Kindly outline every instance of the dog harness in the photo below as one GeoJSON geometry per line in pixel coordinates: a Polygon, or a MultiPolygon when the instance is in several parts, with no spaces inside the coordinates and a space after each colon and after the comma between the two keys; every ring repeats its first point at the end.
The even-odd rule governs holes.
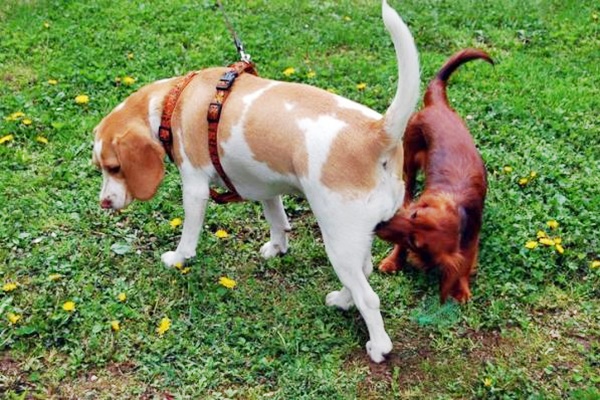
{"type": "MultiPolygon", "coordinates": [[[[218,147],[218,128],[223,107],[226,100],[237,77],[245,72],[257,75],[254,64],[248,61],[239,61],[229,66],[229,70],[221,76],[216,87],[216,93],[208,108],[207,118],[208,126],[208,148],[211,161],[219,176],[226,186],[229,192],[220,193],[211,188],[210,193],[211,198],[218,204],[243,201],[243,199],[237,192],[234,186],[226,174],[220,162],[218,147]]],[[[197,71],[192,71],[185,76],[175,87],[170,90],[164,101],[160,127],[158,136],[170,160],[174,162],[173,151],[173,138],[171,124],[171,118],[179,98],[185,88],[198,73],[197,71]]]]}

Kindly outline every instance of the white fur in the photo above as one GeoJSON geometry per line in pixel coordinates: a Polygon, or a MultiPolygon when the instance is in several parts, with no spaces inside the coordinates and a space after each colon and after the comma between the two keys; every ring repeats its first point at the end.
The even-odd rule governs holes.
{"type": "Polygon", "coordinates": [[[131,203],[132,199],[128,194],[124,181],[118,180],[111,176],[106,171],[102,170],[103,178],[103,184],[100,196],[100,201],[109,201],[112,208],[118,210],[124,208],[131,203]]]}
{"type": "MultiPolygon", "coordinates": [[[[102,188],[99,196],[100,202],[108,201],[113,209],[120,209],[126,207],[132,200],[128,194],[124,182],[113,177],[105,170],[102,170],[103,179],[102,188]]],[[[103,144],[102,140],[98,140],[94,142],[93,153],[93,158],[96,160],[101,160],[101,156],[103,144]]]]}
{"type": "Polygon", "coordinates": [[[162,111],[163,106],[162,105],[164,98],[160,96],[154,96],[150,99],[149,106],[148,117],[151,130],[154,133],[158,136],[158,133],[161,121],[162,111]]]}
{"type": "Polygon", "coordinates": [[[336,95],[337,102],[339,107],[358,111],[362,113],[368,118],[376,120],[381,119],[382,115],[375,111],[361,104],[355,102],[346,98],[336,95]]]}

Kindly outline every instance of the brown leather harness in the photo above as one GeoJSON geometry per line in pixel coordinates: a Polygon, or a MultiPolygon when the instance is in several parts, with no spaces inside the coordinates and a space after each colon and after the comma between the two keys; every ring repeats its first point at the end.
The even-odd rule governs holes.
{"type": "MultiPolygon", "coordinates": [[[[244,73],[257,74],[254,64],[249,61],[239,61],[229,66],[229,70],[222,75],[216,87],[216,93],[213,100],[209,106],[207,115],[208,129],[208,148],[211,161],[219,176],[226,186],[229,192],[220,193],[211,188],[210,193],[211,198],[218,204],[241,201],[243,200],[226,174],[221,164],[218,149],[218,130],[221,113],[225,102],[237,77],[244,73]]],[[[171,123],[173,113],[182,92],[191,81],[199,72],[191,71],[177,85],[170,90],[163,103],[163,110],[158,135],[169,158],[173,163],[173,137],[171,123]]]]}

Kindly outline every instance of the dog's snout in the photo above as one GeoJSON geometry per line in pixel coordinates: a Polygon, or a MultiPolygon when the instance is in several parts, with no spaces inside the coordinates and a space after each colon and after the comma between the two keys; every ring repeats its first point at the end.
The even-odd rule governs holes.
{"type": "Polygon", "coordinates": [[[112,200],[106,198],[101,201],[101,207],[104,209],[108,209],[112,208],[113,204],[112,205],[112,200]]]}

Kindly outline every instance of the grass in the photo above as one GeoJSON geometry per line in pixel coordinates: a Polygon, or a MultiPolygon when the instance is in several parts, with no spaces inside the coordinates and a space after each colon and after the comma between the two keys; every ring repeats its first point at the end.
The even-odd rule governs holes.
{"type": "MultiPolygon", "coordinates": [[[[411,271],[388,277],[375,273],[370,280],[381,297],[386,328],[394,341],[394,351],[387,364],[372,365],[365,354],[366,329],[356,310],[342,312],[325,307],[324,295],[339,286],[325,254],[315,221],[303,199],[286,198],[286,206],[293,224],[290,253],[264,263],[256,253],[269,231],[256,204],[210,206],[198,252],[188,274],[162,267],[159,254],[174,247],[181,233],[168,222],[183,215],[178,175],[171,165],[157,197],[116,215],[103,212],[97,204],[101,178],[91,165],[91,130],[106,113],[136,89],[149,82],[206,66],[223,65],[237,59],[228,31],[212,1],[128,2],[106,1],[84,2],[7,0],[0,5],[0,137],[14,136],[0,145],[0,284],[17,283],[16,290],[0,290],[0,393],[6,398],[91,398],[388,399],[393,398],[598,399],[600,270],[592,265],[599,258],[600,200],[600,126],[596,117],[600,106],[600,8],[594,1],[504,0],[484,5],[470,0],[391,1],[410,25],[419,46],[424,83],[451,53],[467,46],[487,49],[498,63],[494,68],[473,61],[454,75],[449,90],[450,101],[467,122],[489,169],[489,188],[481,246],[479,272],[473,286],[474,299],[465,306],[437,304],[437,277],[411,271]],[[540,230],[562,239],[563,255],[553,246],[524,247],[540,230]],[[233,291],[217,284],[222,275],[237,280],[233,291]],[[161,337],[155,330],[165,316],[173,322],[161,337]],[[90,96],[89,104],[77,105],[73,99],[81,93],[90,96]],[[74,313],[61,308],[67,300],[76,303],[74,313]],[[222,240],[213,234],[221,228],[230,234],[222,240]],[[112,320],[120,321],[120,332],[110,329],[112,320]],[[123,77],[134,77],[135,83],[126,86],[123,77]],[[558,220],[555,230],[545,223],[558,220]],[[11,324],[9,315],[21,317],[11,324]]],[[[262,76],[310,83],[339,93],[383,112],[395,91],[393,48],[380,20],[378,1],[294,2],[253,0],[246,2],[224,2],[262,76]],[[297,71],[288,78],[282,73],[289,66],[297,71]]],[[[390,246],[377,240],[374,247],[375,263],[385,255],[390,246]]]]}

